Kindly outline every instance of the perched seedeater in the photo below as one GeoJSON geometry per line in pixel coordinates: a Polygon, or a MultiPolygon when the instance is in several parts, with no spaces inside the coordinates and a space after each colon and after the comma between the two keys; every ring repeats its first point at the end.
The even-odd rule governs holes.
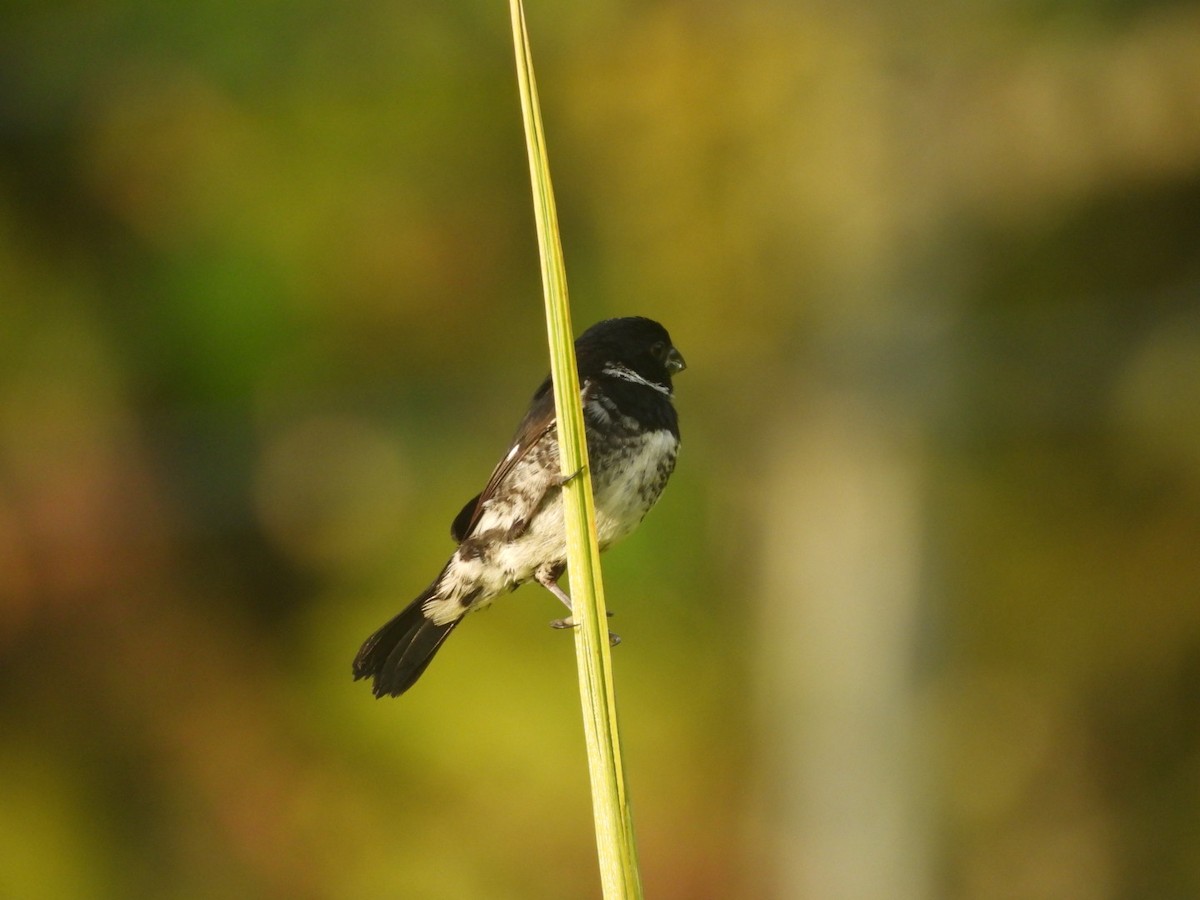
{"type": "MultiPolygon", "coordinates": [[[[433,583],[402,611],[365,641],[352,664],[355,679],[372,678],[375,697],[398,696],[413,686],[451,632],[465,616],[531,580],[543,585],[571,610],[571,600],[556,583],[565,570],[566,552],[559,450],[552,384],[548,376],[535,393],[508,451],[495,468],[482,492],[467,502],[450,527],[457,548],[433,583]]],[[[600,549],[604,550],[634,531],[660,496],[674,468],[680,441],[677,415],[673,403],[672,376],[686,368],[684,360],[661,324],[644,317],[603,320],[585,331],[575,344],[600,549]]],[[[570,617],[551,623],[558,627],[571,627],[570,617]]]]}

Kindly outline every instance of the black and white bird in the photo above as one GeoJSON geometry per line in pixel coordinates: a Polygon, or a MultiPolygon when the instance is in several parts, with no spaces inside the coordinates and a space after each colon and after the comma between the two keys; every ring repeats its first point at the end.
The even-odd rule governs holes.
{"type": "MultiPolygon", "coordinates": [[[[564,571],[566,554],[559,451],[552,385],[548,376],[536,392],[508,451],[496,467],[482,492],[467,502],[450,527],[458,547],[432,584],[401,612],[365,641],[352,664],[355,679],[372,678],[375,697],[398,696],[413,686],[452,631],[467,614],[532,580],[547,588],[570,609],[570,599],[556,584],[564,571]]],[[[664,327],[647,318],[629,317],[604,320],[585,331],[575,342],[600,549],[604,550],[633,532],[660,496],[674,468],[680,440],[677,415],[673,403],[672,377],[686,366],[664,327]]],[[[573,624],[569,617],[551,624],[564,628],[573,624]]]]}

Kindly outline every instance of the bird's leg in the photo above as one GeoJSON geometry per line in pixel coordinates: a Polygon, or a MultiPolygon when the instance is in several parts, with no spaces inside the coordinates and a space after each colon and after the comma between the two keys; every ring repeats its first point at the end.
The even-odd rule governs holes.
{"type": "MultiPolygon", "coordinates": [[[[551,570],[546,570],[545,565],[533,576],[538,583],[552,594],[566,607],[566,611],[571,612],[572,608],[570,596],[562,588],[558,587],[558,580],[563,574],[563,570],[558,566],[551,570]]],[[[571,628],[575,623],[569,619],[557,619],[550,623],[555,628],[571,628]]]]}
{"type": "MultiPolygon", "coordinates": [[[[559,566],[550,568],[544,567],[539,568],[535,574],[535,580],[562,602],[569,612],[573,612],[573,605],[571,597],[563,591],[556,581],[560,577],[565,567],[559,566]]],[[[561,629],[568,629],[576,627],[577,623],[574,619],[572,614],[564,618],[553,620],[550,624],[552,628],[561,629]]],[[[622,641],[618,635],[609,632],[610,646],[616,646],[622,641]]],[[[607,612],[608,617],[612,617],[612,612],[607,612]]]]}

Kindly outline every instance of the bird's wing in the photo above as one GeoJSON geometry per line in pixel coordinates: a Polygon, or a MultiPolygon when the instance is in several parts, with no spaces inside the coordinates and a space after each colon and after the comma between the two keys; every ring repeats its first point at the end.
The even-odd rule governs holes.
{"type": "MultiPolygon", "coordinates": [[[[451,536],[459,544],[471,536],[487,504],[517,465],[544,436],[556,427],[556,414],[551,382],[548,377],[535,394],[528,411],[519,426],[510,449],[493,471],[483,491],[466,503],[451,525],[451,536]]],[[[516,518],[521,531],[541,499],[540,494],[526,516],[516,518]]]]}

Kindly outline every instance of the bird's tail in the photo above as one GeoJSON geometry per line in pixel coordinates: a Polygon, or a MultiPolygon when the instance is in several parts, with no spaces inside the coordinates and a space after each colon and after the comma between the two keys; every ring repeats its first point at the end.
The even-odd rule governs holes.
{"type": "Polygon", "coordinates": [[[461,619],[438,625],[424,615],[423,606],[437,588],[437,580],[396,616],[379,629],[364,642],[353,663],[354,679],[373,678],[373,692],[376,697],[399,696],[412,687],[427,667],[437,651],[461,619]]]}

